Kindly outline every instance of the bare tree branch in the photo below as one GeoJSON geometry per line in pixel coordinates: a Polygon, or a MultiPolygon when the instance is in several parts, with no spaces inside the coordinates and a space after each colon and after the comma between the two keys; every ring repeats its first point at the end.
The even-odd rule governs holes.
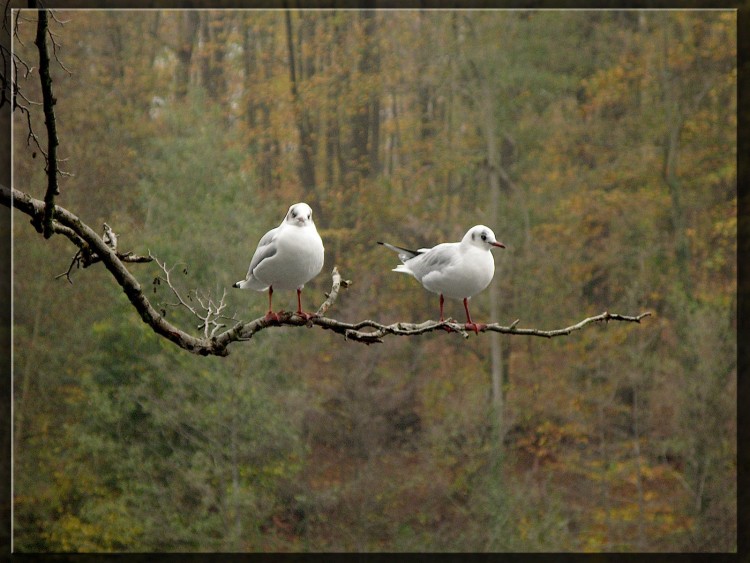
{"type": "MultiPolygon", "coordinates": [[[[383,341],[385,335],[414,336],[440,330],[446,330],[459,333],[465,338],[469,338],[469,333],[465,329],[465,325],[451,319],[440,321],[429,320],[419,324],[400,322],[389,325],[384,325],[368,319],[354,324],[345,323],[326,318],[312,318],[311,323],[343,335],[347,339],[369,344],[383,341]],[[361,330],[368,328],[375,330],[361,330]]],[[[483,332],[488,331],[514,335],[534,336],[550,338],[569,334],[592,323],[611,320],[640,323],[641,319],[652,314],[648,311],[637,316],[627,316],[605,312],[599,315],[585,319],[577,324],[561,329],[544,331],[546,330],[516,328],[518,321],[509,326],[503,326],[496,323],[485,325],[478,331],[483,332]]],[[[288,319],[282,316],[280,324],[301,324],[292,317],[288,319]]]]}
{"type": "MultiPolygon", "coordinates": [[[[291,312],[280,312],[278,321],[261,317],[251,321],[243,321],[223,315],[225,293],[218,302],[210,296],[194,291],[193,295],[202,311],[187,302],[172,284],[169,267],[156,260],[164,273],[163,279],[178,299],[174,306],[184,307],[202,321],[197,330],[203,330],[202,337],[193,336],[165,320],[166,311],[160,312],[150,303],[136,278],[126,269],[125,264],[133,253],[121,254],[116,251],[116,236],[105,223],[105,237],[100,237],[76,216],[58,205],[53,205],[52,232],[64,235],[79,248],[79,254],[97,257],[111,273],[143,320],[157,333],[194,354],[225,356],[229,353],[228,347],[232,342],[249,340],[257,333],[270,327],[287,326],[318,326],[342,335],[348,340],[370,344],[383,341],[386,335],[414,336],[440,330],[458,333],[468,339],[465,326],[451,319],[442,322],[430,320],[418,324],[401,322],[385,325],[372,320],[348,323],[323,316],[336,301],[341,287],[347,288],[351,282],[342,278],[336,267],[332,273],[332,288],[315,316],[308,319],[291,312]],[[236,321],[229,329],[219,332],[224,326],[218,319],[236,321]]],[[[481,332],[492,331],[507,334],[550,338],[569,334],[593,323],[604,321],[640,322],[649,312],[634,316],[627,316],[605,312],[562,329],[544,330],[517,327],[519,320],[505,327],[496,323],[483,326],[481,332]]],[[[32,224],[38,224],[45,213],[45,203],[18,190],[0,185],[0,201],[6,205],[14,207],[32,218],[32,224]]],[[[69,276],[72,265],[67,272],[57,277],[69,276]]],[[[150,252],[148,260],[154,259],[150,252]]]]}
{"type": "Polygon", "coordinates": [[[35,43],[39,52],[39,70],[43,100],[43,107],[47,132],[46,171],[48,178],[48,182],[44,200],[45,204],[43,217],[41,222],[42,232],[45,238],[50,238],[53,233],[52,223],[54,207],[54,197],[59,195],[57,149],[59,142],[57,134],[54,109],[56,101],[52,91],[52,81],[50,73],[50,58],[46,40],[48,32],[48,12],[42,9],[38,11],[37,29],[35,43]]]}

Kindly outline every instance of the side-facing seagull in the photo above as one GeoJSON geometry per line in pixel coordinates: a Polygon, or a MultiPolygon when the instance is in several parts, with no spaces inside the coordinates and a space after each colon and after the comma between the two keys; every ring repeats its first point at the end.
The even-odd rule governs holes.
{"type": "Polygon", "coordinates": [[[440,322],[444,320],[443,311],[444,297],[463,300],[467,321],[465,326],[467,330],[474,330],[477,334],[485,325],[478,325],[472,321],[469,311],[468,300],[486,288],[493,278],[495,269],[493,256],[490,251],[492,247],[505,248],[504,244],[498,242],[492,230],[484,225],[476,225],[469,230],[460,242],[439,244],[431,248],[423,248],[415,251],[382,242],[378,243],[396,252],[403,264],[397,266],[393,271],[413,275],[427,290],[440,295],[440,322]]]}
{"type": "Polygon", "coordinates": [[[296,288],[298,305],[296,313],[306,319],[314,316],[302,311],[301,300],[301,292],[305,284],[313,278],[321,271],[324,261],[324,249],[323,244],[312,219],[312,209],[305,203],[296,203],[290,207],[284,219],[279,226],[267,232],[260,240],[251,261],[246,278],[232,285],[237,288],[269,292],[269,309],[265,319],[279,321],[278,315],[272,311],[272,297],[274,289],[290,290],[296,288]]]}

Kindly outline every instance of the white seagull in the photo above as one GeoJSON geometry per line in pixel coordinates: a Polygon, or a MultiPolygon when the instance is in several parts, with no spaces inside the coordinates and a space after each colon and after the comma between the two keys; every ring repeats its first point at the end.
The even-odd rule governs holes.
{"type": "Polygon", "coordinates": [[[431,248],[423,248],[415,251],[382,242],[378,243],[396,252],[403,264],[397,266],[393,271],[413,275],[427,290],[440,295],[440,321],[444,321],[443,310],[444,296],[455,299],[462,299],[467,317],[466,329],[477,332],[486,325],[478,325],[472,321],[469,311],[468,300],[486,288],[493,278],[495,269],[493,256],[490,251],[492,247],[505,248],[504,244],[497,241],[493,231],[484,225],[476,225],[469,230],[460,242],[439,244],[431,248]]]}
{"type": "Polygon", "coordinates": [[[269,309],[265,319],[279,321],[278,315],[272,310],[272,297],[274,289],[281,289],[285,290],[296,289],[298,305],[297,314],[307,319],[314,315],[302,312],[301,293],[303,286],[321,271],[324,261],[324,249],[323,244],[312,219],[312,209],[305,202],[291,205],[281,225],[267,232],[260,240],[251,261],[246,278],[232,285],[237,288],[269,292],[269,309]]]}

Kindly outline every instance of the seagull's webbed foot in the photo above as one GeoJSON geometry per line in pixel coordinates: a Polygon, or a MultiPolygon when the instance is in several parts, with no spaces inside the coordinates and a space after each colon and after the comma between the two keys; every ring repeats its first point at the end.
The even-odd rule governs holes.
{"type": "Polygon", "coordinates": [[[266,314],[264,318],[265,322],[276,324],[280,324],[280,318],[278,314],[273,312],[274,311],[269,310],[266,314]]]}
{"type": "Polygon", "coordinates": [[[299,310],[295,312],[295,315],[299,316],[305,320],[306,321],[310,321],[311,319],[320,317],[321,316],[316,313],[309,313],[299,310]]]}
{"type": "MultiPolygon", "coordinates": [[[[447,332],[452,333],[450,332],[455,332],[455,329],[451,328],[448,324],[444,324],[440,327],[447,332]]],[[[444,319],[441,315],[439,322],[442,323],[452,322],[453,320],[452,318],[446,319],[444,319]]]]}
{"type": "Polygon", "coordinates": [[[470,331],[468,330],[473,330],[477,335],[480,331],[484,331],[486,329],[487,325],[482,323],[467,322],[466,324],[465,322],[465,330],[470,331]]]}

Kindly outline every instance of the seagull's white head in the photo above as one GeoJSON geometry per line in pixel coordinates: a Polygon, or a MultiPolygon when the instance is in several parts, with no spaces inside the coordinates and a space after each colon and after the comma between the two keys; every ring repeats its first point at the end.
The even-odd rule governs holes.
{"type": "Polygon", "coordinates": [[[504,244],[496,240],[494,232],[489,228],[483,225],[476,225],[470,229],[462,239],[462,243],[469,244],[488,250],[492,247],[506,248],[504,244]]]}
{"type": "Polygon", "coordinates": [[[312,209],[305,203],[301,202],[291,205],[287,213],[284,222],[294,226],[302,227],[314,224],[312,218],[312,209]]]}

